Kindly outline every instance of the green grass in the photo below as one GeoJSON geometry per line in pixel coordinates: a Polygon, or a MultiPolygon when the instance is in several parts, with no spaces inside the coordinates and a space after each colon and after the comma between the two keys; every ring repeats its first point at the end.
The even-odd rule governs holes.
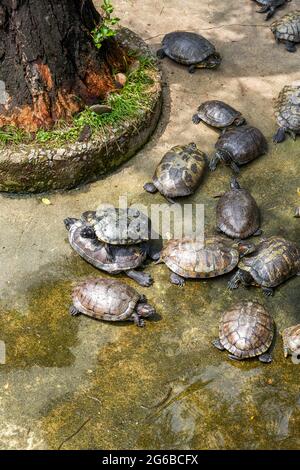
{"type": "Polygon", "coordinates": [[[52,130],[39,130],[34,136],[22,130],[15,127],[8,127],[0,129],[0,141],[1,145],[26,143],[51,144],[57,145],[75,142],[78,138],[81,131],[85,125],[89,125],[93,131],[93,135],[109,132],[112,126],[119,126],[125,121],[134,121],[141,113],[149,108],[150,102],[150,98],[146,91],[153,82],[150,72],[154,64],[152,58],[143,57],[139,57],[140,66],[138,69],[127,75],[127,81],[123,89],[117,92],[111,93],[106,103],[112,107],[112,112],[107,114],[99,115],[91,111],[87,108],[77,115],[73,117],[73,123],[59,122],[52,130]]]}

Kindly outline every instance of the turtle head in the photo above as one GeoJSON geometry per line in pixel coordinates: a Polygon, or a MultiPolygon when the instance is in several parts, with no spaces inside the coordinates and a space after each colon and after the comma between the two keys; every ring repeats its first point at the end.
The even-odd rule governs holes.
{"type": "Polygon", "coordinates": [[[96,220],[96,212],[94,211],[86,211],[82,213],[81,218],[82,221],[90,224],[94,224],[96,220]]]}
{"type": "Polygon", "coordinates": [[[232,177],[230,183],[230,187],[232,190],[237,189],[241,189],[240,185],[235,177],[232,177]]]}
{"type": "Polygon", "coordinates": [[[187,147],[188,149],[193,151],[197,150],[197,145],[193,142],[192,142],[188,144],[187,147]]]}
{"type": "Polygon", "coordinates": [[[222,59],[219,53],[215,52],[209,56],[205,61],[205,68],[208,68],[213,69],[217,67],[221,64],[222,60],[222,59]]]}
{"type": "Polygon", "coordinates": [[[237,247],[237,248],[241,258],[248,255],[252,253],[256,250],[256,246],[252,243],[244,241],[238,242],[237,247]]]}
{"type": "Polygon", "coordinates": [[[71,227],[80,220],[78,219],[69,217],[65,219],[64,220],[64,224],[67,230],[70,231],[71,227]]]}
{"type": "Polygon", "coordinates": [[[156,313],[155,309],[150,305],[145,302],[141,302],[137,304],[136,310],[137,312],[140,317],[144,318],[148,318],[153,317],[156,313]]]}

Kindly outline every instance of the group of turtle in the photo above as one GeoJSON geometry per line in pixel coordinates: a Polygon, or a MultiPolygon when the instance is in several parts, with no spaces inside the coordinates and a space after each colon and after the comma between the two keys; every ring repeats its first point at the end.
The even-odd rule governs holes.
{"type": "MultiPolygon", "coordinates": [[[[248,190],[242,188],[234,175],[227,193],[218,196],[216,207],[216,233],[201,240],[188,238],[168,240],[163,247],[160,237],[153,237],[151,222],[140,210],[109,207],[83,213],[79,219],[68,218],[64,221],[72,248],[83,258],[98,269],[112,274],[125,273],[141,286],[148,287],[153,281],[150,275],[141,270],[147,258],[166,265],[171,272],[169,281],[182,287],[187,279],[208,279],[227,274],[237,269],[228,284],[229,289],[253,285],[261,287],[266,296],[273,295],[274,288],[296,275],[300,275],[300,247],[295,243],[280,236],[273,236],[263,239],[257,244],[247,242],[248,237],[262,235],[259,206],[248,190]]],[[[266,153],[268,148],[267,141],[260,130],[247,124],[241,113],[224,102],[214,100],[202,103],[192,118],[195,124],[203,122],[222,131],[216,143],[216,150],[209,162],[206,154],[199,149],[195,143],[171,148],[164,156],[156,168],[152,181],[145,184],[144,189],[151,193],[159,192],[172,204],[176,198],[192,195],[201,182],[207,166],[213,172],[220,161],[228,164],[236,175],[239,171],[239,167],[266,153]]],[[[239,360],[257,356],[263,362],[271,362],[270,350],[275,338],[275,323],[268,310],[257,302],[247,301],[236,304],[222,315],[219,330],[219,338],[212,343],[220,350],[227,350],[231,359],[239,360]]],[[[115,321],[132,320],[139,326],[144,326],[144,319],[155,316],[155,309],[133,288],[117,280],[96,278],[85,280],[77,285],[72,293],[73,303],[70,311],[73,316],[82,313],[102,320],[115,321]]],[[[189,67],[190,73],[201,67],[215,68],[221,63],[221,57],[210,42],[198,34],[185,32],[174,32],[166,35],[157,54],[160,59],[166,56],[189,67]]],[[[300,84],[284,87],[277,100],[276,113],[279,128],[274,137],[274,141],[282,143],[287,132],[294,138],[300,131],[300,84]]],[[[293,43],[300,42],[300,12],[293,12],[271,26],[277,39],[284,42],[289,51],[294,51],[293,43]]],[[[284,356],[300,349],[300,324],[283,330],[284,356]]],[[[266,12],[268,20],[274,13],[276,8],[284,5],[287,0],[257,0],[262,6],[261,12],[266,12]]]]}

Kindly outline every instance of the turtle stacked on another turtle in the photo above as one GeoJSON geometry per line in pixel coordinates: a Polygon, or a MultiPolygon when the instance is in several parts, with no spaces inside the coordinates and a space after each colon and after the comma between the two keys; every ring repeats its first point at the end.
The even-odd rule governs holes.
{"type": "Polygon", "coordinates": [[[257,3],[261,5],[261,9],[256,11],[259,13],[267,13],[265,19],[266,21],[270,19],[275,13],[277,9],[283,6],[287,3],[291,1],[292,0],[253,0],[257,3]]]}

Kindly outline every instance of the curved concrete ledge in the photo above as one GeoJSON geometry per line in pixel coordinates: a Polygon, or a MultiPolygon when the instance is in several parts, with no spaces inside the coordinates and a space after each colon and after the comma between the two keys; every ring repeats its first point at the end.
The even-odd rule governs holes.
{"type": "MultiPolygon", "coordinates": [[[[0,191],[15,193],[33,193],[64,189],[70,189],[84,183],[92,182],[113,171],[133,156],[149,139],[155,129],[161,113],[162,98],[161,75],[155,61],[155,66],[151,70],[151,76],[154,80],[153,84],[149,89],[149,98],[150,102],[149,111],[141,110],[139,118],[133,121],[119,123],[108,129],[105,137],[96,136],[86,143],[77,142],[64,146],[56,147],[38,144],[21,144],[17,146],[7,146],[4,150],[0,150],[0,191]]],[[[119,32],[117,38],[121,44],[140,55],[153,56],[147,44],[138,35],[123,27],[119,32]]]]}

